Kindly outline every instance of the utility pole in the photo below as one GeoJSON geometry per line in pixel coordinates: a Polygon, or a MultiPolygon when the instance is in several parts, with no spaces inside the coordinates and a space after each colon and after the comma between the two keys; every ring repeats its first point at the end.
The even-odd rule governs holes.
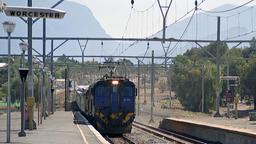
{"type": "Polygon", "coordinates": [[[167,71],[167,60],[168,62],[167,55],[168,55],[171,44],[171,42],[167,43],[169,44],[167,45],[166,46],[164,42],[161,42],[165,56],[165,63],[164,61],[165,65],[165,71],[167,71]]]}
{"type": "Polygon", "coordinates": [[[53,97],[53,91],[54,93],[53,84],[54,77],[53,66],[53,48],[54,44],[52,39],[51,42],[51,78],[50,76],[51,86],[50,99],[49,103],[51,104],[49,104],[52,115],[54,113],[53,110],[53,104],[54,106],[53,97]]]}
{"type": "Polygon", "coordinates": [[[67,77],[67,67],[65,70],[65,99],[64,106],[66,112],[67,110],[67,82],[68,84],[67,77]]]}
{"type": "Polygon", "coordinates": [[[216,57],[217,73],[216,77],[217,83],[216,98],[216,112],[214,116],[215,117],[221,117],[219,110],[220,104],[219,106],[220,102],[220,94],[219,96],[220,90],[220,52],[219,54],[220,50],[220,17],[218,17],[217,20],[217,45],[216,50],[217,48],[216,53],[217,51],[216,57]]]}
{"type": "Polygon", "coordinates": [[[138,58],[138,84],[137,91],[138,101],[137,102],[138,106],[138,110],[137,114],[139,117],[140,105],[140,61],[138,58]]]}
{"type": "MultiPolygon", "coordinates": [[[[29,69],[28,86],[28,96],[27,100],[29,115],[29,130],[33,130],[34,112],[33,108],[34,106],[34,100],[35,102],[34,96],[34,92],[33,75],[33,70],[32,53],[32,26],[33,22],[32,18],[28,18],[28,61],[29,69]]],[[[32,7],[32,0],[28,0],[28,7],[32,7]]]]}
{"type": "Polygon", "coordinates": [[[202,106],[201,111],[202,113],[206,110],[204,110],[205,105],[205,101],[204,88],[204,65],[202,65],[201,72],[202,84],[201,89],[202,87],[202,98],[201,104],[202,106]]]}
{"type": "Polygon", "coordinates": [[[43,70],[42,75],[43,73],[42,86],[42,97],[41,101],[42,111],[40,119],[40,123],[42,124],[42,118],[43,116],[45,121],[46,117],[45,110],[46,112],[45,105],[45,93],[46,95],[45,86],[45,68],[46,64],[45,60],[46,54],[46,19],[43,19],[43,70]]]}
{"type": "Polygon", "coordinates": [[[78,39],[79,46],[82,53],[82,64],[84,64],[84,53],[88,43],[88,39],[86,42],[84,46],[83,47],[78,39]]]}
{"type": "Polygon", "coordinates": [[[163,43],[165,43],[166,33],[166,21],[169,10],[173,1],[174,0],[169,0],[169,1],[168,5],[166,0],[164,3],[167,3],[164,5],[162,5],[160,1],[161,0],[157,0],[159,6],[163,19],[163,43]]]}
{"type": "Polygon", "coordinates": [[[144,94],[143,92],[144,96],[144,104],[148,103],[147,102],[146,97],[146,74],[144,72],[143,83],[144,87],[143,85],[144,89],[144,94]]]}
{"type": "MultiPolygon", "coordinates": [[[[228,57],[227,60],[227,76],[231,75],[230,74],[229,63],[229,50],[228,48],[227,57],[228,57]]],[[[230,84],[228,79],[227,82],[227,90],[230,90],[230,84]]]]}
{"type": "Polygon", "coordinates": [[[154,97],[154,78],[155,80],[154,73],[154,49],[152,52],[152,58],[151,73],[151,106],[150,119],[149,123],[153,123],[154,122],[153,117],[153,111],[154,97]]]}
{"type": "MultiPolygon", "coordinates": [[[[169,98],[169,107],[171,110],[171,106],[172,92],[172,69],[170,65],[170,69],[169,80],[169,85],[170,83],[169,90],[170,95],[169,98]]],[[[167,70],[166,73],[167,74],[168,74],[167,70]]]]}

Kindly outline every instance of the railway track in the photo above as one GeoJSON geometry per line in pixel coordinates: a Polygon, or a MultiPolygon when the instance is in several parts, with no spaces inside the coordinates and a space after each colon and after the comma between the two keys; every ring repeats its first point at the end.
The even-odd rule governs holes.
{"type": "Polygon", "coordinates": [[[150,143],[165,144],[207,144],[208,142],[193,138],[179,134],[175,133],[176,132],[171,132],[157,128],[150,126],[137,122],[133,122],[133,132],[129,134],[123,134],[122,136],[118,137],[109,137],[107,136],[104,138],[112,144],[146,144],[150,143]]]}
{"type": "Polygon", "coordinates": [[[207,144],[207,142],[202,140],[200,140],[186,136],[173,132],[168,131],[161,129],[150,126],[137,122],[133,122],[133,127],[137,128],[146,132],[153,134],[153,135],[158,137],[170,141],[168,142],[183,144],[189,144],[187,143],[195,144],[193,143],[200,144],[207,144]]]}
{"type": "Polygon", "coordinates": [[[135,144],[137,143],[133,141],[128,137],[126,136],[114,137],[105,136],[104,138],[111,144],[135,144]]]}

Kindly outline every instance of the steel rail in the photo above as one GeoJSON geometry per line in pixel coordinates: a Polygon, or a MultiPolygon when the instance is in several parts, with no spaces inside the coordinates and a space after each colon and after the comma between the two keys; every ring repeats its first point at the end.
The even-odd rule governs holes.
{"type": "Polygon", "coordinates": [[[207,144],[208,143],[201,140],[199,140],[186,136],[173,132],[172,132],[165,130],[157,128],[150,126],[137,122],[134,121],[133,124],[133,126],[137,128],[147,132],[152,133],[152,134],[165,139],[170,141],[174,141],[182,144],[187,144],[188,142],[191,143],[203,144],[207,144]]]}

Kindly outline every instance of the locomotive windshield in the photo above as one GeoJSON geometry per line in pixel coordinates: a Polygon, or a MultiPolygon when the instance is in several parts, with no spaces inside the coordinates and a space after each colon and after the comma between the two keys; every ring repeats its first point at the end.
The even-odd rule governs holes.
{"type": "Polygon", "coordinates": [[[126,86],[124,89],[123,94],[124,98],[123,101],[126,102],[130,102],[132,100],[133,96],[133,91],[132,87],[126,86]]]}
{"type": "Polygon", "coordinates": [[[109,88],[105,86],[101,85],[103,86],[98,86],[95,90],[95,105],[98,106],[108,106],[109,104],[109,88]]]}

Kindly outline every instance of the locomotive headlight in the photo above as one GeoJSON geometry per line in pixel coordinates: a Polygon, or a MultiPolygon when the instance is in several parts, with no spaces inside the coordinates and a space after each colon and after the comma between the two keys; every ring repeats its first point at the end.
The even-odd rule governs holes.
{"type": "Polygon", "coordinates": [[[118,85],[120,83],[117,81],[112,81],[113,86],[114,85],[118,85]]]}

